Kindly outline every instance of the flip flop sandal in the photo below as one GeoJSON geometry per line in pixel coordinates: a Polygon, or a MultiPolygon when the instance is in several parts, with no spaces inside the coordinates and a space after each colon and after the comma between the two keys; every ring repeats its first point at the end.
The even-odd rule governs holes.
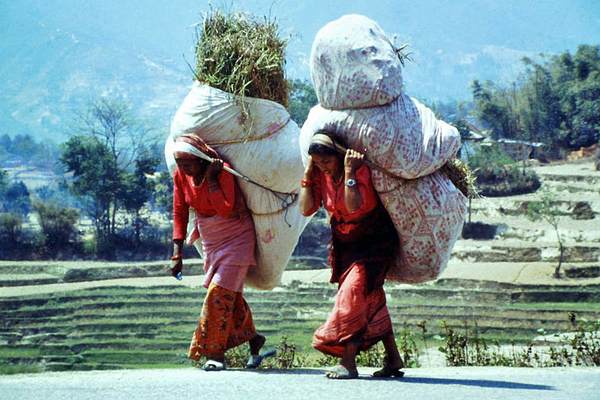
{"type": "Polygon", "coordinates": [[[203,369],[203,370],[208,372],[211,371],[221,371],[226,369],[225,363],[214,360],[209,360],[204,364],[203,369]]]}
{"type": "Polygon", "coordinates": [[[359,377],[358,371],[356,371],[350,372],[348,369],[341,365],[338,365],[338,366],[331,370],[326,373],[326,377],[329,379],[355,379],[359,377]]]}
{"type": "Polygon", "coordinates": [[[248,369],[255,369],[259,367],[263,360],[269,357],[276,355],[276,350],[272,349],[259,354],[260,355],[250,355],[250,356],[247,362],[246,367],[248,369]]]}
{"type": "Polygon", "coordinates": [[[387,378],[394,377],[401,378],[404,376],[404,372],[399,369],[400,368],[395,368],[387,366],[384,366],[383,368],[374,372],[373,372],[372,376],[378,378],[387,378]]]}

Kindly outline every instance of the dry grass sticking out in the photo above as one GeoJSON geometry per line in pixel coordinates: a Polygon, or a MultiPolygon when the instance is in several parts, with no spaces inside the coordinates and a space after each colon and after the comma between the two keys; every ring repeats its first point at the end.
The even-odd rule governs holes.
{"type": "Polygon", "coordinates": [[[284,74],[286,40],[279,37],[277,22],[266,18],[259,20],[241,13],[225,14],[217,10],[208,13],[197,31],[196,58],[196,79],[215,88],[243,97],[253,97],[271,100],[288,107],[288,87],[284,74]]]}
{"type": "Polygon", "coordinates": [[[455,158],[447,162],[442,168],[442,170],[460,191],[468,198],[478,198],[479,196],[475,183],[476,178],[474,174],[469,167],[469,166],[459,159],[455,158]]]}

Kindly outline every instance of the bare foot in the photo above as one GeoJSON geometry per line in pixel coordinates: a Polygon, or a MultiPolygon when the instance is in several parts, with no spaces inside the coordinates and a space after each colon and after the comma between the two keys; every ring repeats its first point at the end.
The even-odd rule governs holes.
{"type": "Polygon", "coordinates": [[[257,334],[249,341],[251,355],[258,355],[260,350],[263,346],[266,341],[266,339],[263,335],[257,334]]]}
{"type": "Polygon", "coordinates": [[[405,367],[404,363],[402,359],[399,355],[397,357],[386,355],[383,360],[383,366],[388,368],[397,369],[401,369],[405,367]]]}
{"type": "Polygon", "coordinates": [[[357,367],[355,362],[346,364],[343,361],[339,364],[343,367],[352,375],[354,375],[358,376],[358,372],[357,367]]]}
{"type": "Polygon", "coordinates": [[[212,355],[207,357],[209,361],[210,360],[213,360],[221,363],[225,362],[225,358],[224,354],[214,354],[212,355]]]}

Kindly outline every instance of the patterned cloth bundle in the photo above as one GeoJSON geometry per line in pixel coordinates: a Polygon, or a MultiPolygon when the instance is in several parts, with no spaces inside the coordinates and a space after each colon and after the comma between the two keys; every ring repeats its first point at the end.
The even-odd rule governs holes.
{"type": "Polygon", "coordinates": [[[460,147],[460,136],[456,128],[436,118],[431,110],[403,92],[401,69],[402,65],[394,46],[382,30],[374,21],[359,15],[347,15],[324,26],[318,33],[313,44],[310,60],[311,74],[319,102],[311,111],[301,130],[300,143],[304,163],[312,135],[319,130],[325,130],[343,138],[349,147],[364,153],[367,159],[381,168],[372,168],[373,183],[398,232],[400,243],[395,265],[388,273],[388,279],[410,283],[417,283],[435,279],[446,266],[455,242],[461,231],[466,210],[466,198],[440,169],[455,156],[460,147]]]}

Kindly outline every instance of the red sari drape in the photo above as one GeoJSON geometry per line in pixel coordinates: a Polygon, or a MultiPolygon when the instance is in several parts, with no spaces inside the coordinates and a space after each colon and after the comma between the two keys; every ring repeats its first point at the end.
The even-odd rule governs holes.
{"type": "Polygon", "coordinates": [[[394,259],[398,239],[392,221],[377,197],[370,180],[370,171],[364,165],[356,173],[362,201],[361,207],[353,213],[348,213],[343,202],[343,183],[337,187],[330,177],[317,172],[313,178],[317,183],[313,188],[313,199],[317,199],[324,204],[330,215],[332,234],[329,252],[329,261],[332,268],[331,282],[337,282],[339,286],[333,309],[325,323],[316,330],[313,339],[313,347],[327,354],[341,357],[346,344],[350,341],[357,342],[361,350],[366,350],[392,331],[392,324],[387,307],[383,285],[387,271],[394,259]]]}

